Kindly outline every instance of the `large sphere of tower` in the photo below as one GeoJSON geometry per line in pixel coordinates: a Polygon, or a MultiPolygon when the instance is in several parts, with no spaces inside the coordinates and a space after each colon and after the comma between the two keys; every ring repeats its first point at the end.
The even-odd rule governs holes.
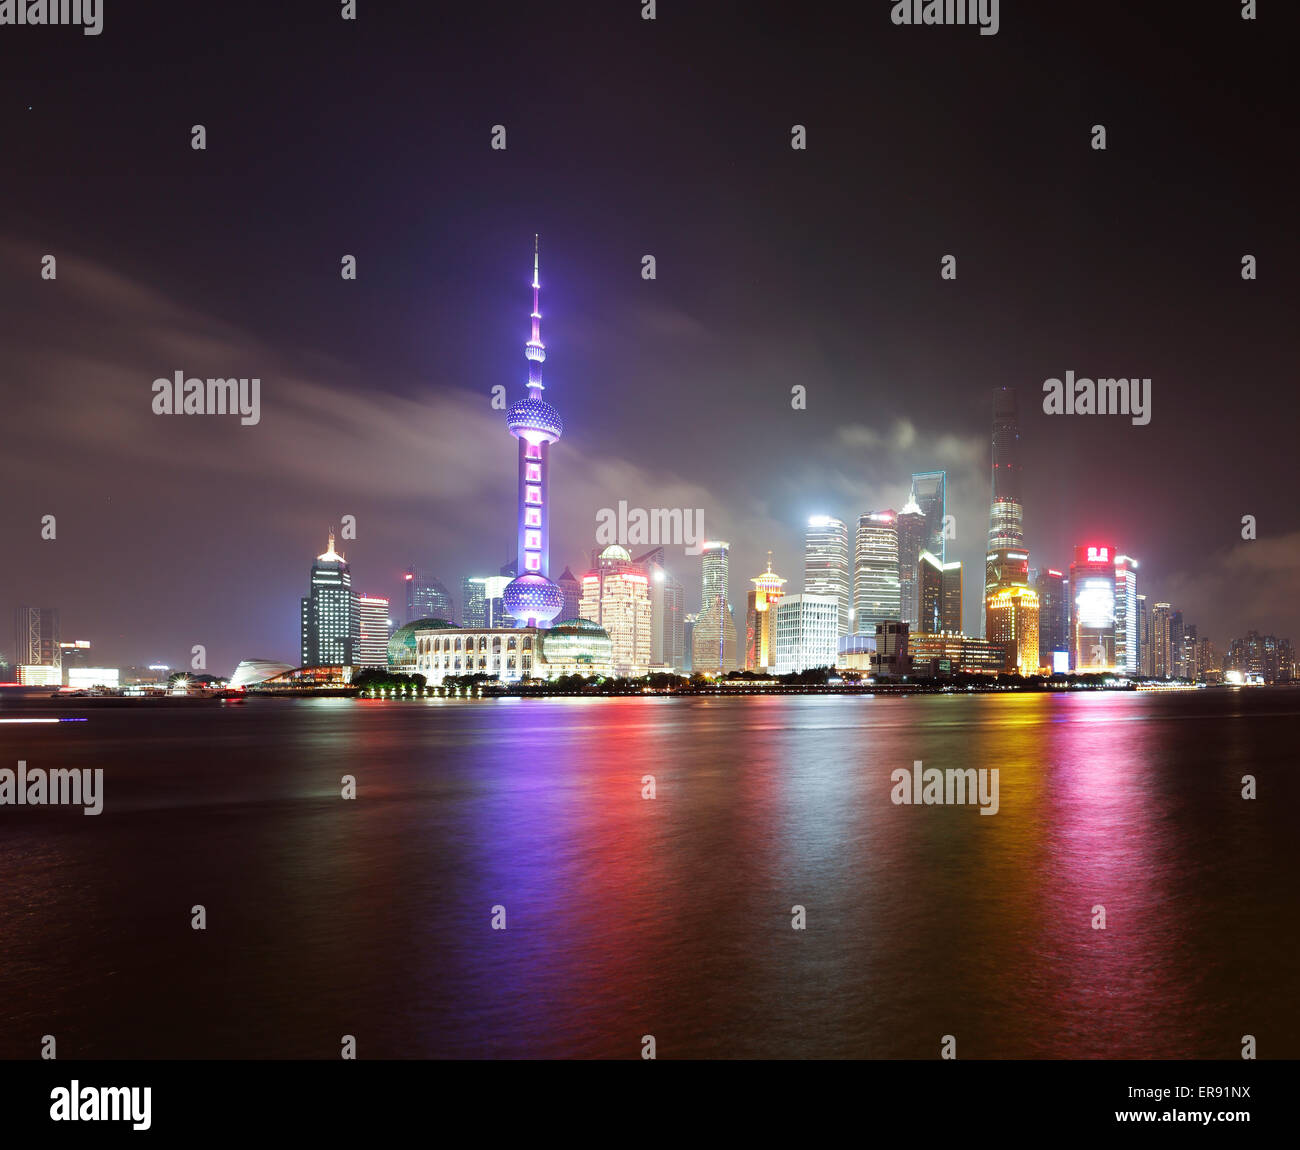
{"type": "Polygon", "coordinates": [[[563,432],[563,422],[557,410],[543,399],[529,395],[513,404],[507,412],[507,425],[512,435],[531,443],[552,443],[558,440],[563,432]]]}
{"type": "Polygon", "coordinates": [[[564,608],[564,594],[558,586],[546,577],[536,574],[525,574],[512,580],[503,590],[503,601],[506,612],[521,625],[547,627],[564,608]]]}

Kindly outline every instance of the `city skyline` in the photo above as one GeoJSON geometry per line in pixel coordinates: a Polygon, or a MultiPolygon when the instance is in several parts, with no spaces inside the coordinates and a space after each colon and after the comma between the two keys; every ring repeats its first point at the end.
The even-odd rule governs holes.
{"type": "MultiPolygon", "coordinates": [[[[964,617],[981,619],[980,571],[988,523],[988,393],[1018,388],[1031,565],[1064,568],[1078,543],[1103,538],[1142,560],[1142,583],[1223,642],[1250,631],[1300,634],[1300,608],[1290,590],[1300,545],[1285,456],[1266,445],[1279,422],[1257,413],[1291,409],[1280,339],[1289,326],[1276,237],[1287,234],[1286,197],[1250,178],[1247,160],[1272,138],[1279,114],[1253,83],[1101,107],[1052,88],[1031,100],[990,61],[1031,43],[1060,55],[1073,43],[1048,13],[1026,12],[973,54],[865,19],[860,39],[823,14],[806,14],[807,34],[829,33],[826,66],[785,80],[773,24],[695,12],[667,63],[719,44],[749,60],[742,104],[683,70],[680,94],[707,125],[728,124],[733,137],[662,121],[632,82],[647,51],[639,20],[606,31],[603,47],[620,112],[591,107],[575,77],[588,59],[578,19],[551,21],[520,6],[517,27],[554,65],[527,77],[503,61],[453,79],[458,99],[503,109],[510,146],[492,151],[485,124],[437,127],[436,148],[461,174],[455,189],[408,155],[360,138],[324,168],[315,140],[269,138],[258,110],[267,100],[302,101],[288,77],[232,98],[240,139],[265,145],[270,208],[253,211],[226,170],[232,127],[211,123],[208,154],[193,154],[186,124],[159,118],[150,60],[126,13],[85,61],[86,82],[122,76],[115,121],[79,135],[57,174],[44,161],[52,124],[71,124],[70,99],[41,80],[46,40],[7,74],[6,129],[24,179],[11,195],[17,227],[0,235],[0,275],[6,291],[0,347],[19,382],[6,396],[18,435],[0,463],[8,494],[0,519],[9,550],[0,574],[0,605],[48,604],[114,663],[179,662],[202,643],[213,667],[295,651],[303,555],[315,554],[323,527],[355,517],[356,538],[342,536],[358,587],[403,602],[402,571],[413,563],[455,590],[465,575],[492,575],[515,554],[513,444],[503,441],[493,388],[517,394],[522,251],[538,231],[548,240],[548,327],[568,428],[556,448],[550,550],[554,570],[585,568],[597,515],[607,506],[703,508],[707,534],[732,540],[732,613],[767,555],[797,581],[807,518],[905,506],[910,474],[943,469],[956,534],[946,547],[966,568],[964,617]],[[1042,382],[1082,372],[1152,376],[1152,422],[1043,413],[1042,382]],[[174,373],[261,378],[261,421],[153,415],[149,385],[174,373]],[[1174,206],[1142,169],[1127,174],[1124,212],[1078,217],[1050,189],[1109,204],[1117,165],[1132,164],[1134,141],[1156,138],[1196,172],[1174,206]],[[990,110],[981,148],[929,92],[931,51],[944,55],[943,92],[980,82],[990,110]],[[855,110],[873,92],[908,110],[861,147],[855,110]],[[358,162],[376,173],[362,200],[339,201],[336,185],[358,162]],[[918,185],[935,189],[925,229],[903,230],[918,185]],[[1087,147],[1087,126],[1110,117],[1113,152],[1100,158],[1087,147]],[[93,219],[69,190],[93,178],[101,196],[93,219]],[[606,167],[589,168],[595,142],[621,141],[606,167]],[[1262,260],[1259,280],[1243,282],[1239,258],[1250,249],[1262,260]],[[1213,166],[1195,165],[1208,133],[1223,136],[1213,166]],[[810,129],[806,154],[789,148],[792,122],[810,129]],[[1223,477],[1193,463],[1226,452],[1223,477]],[[58,256],[58,280],[39,277],[45,253],[58,256]],[[1116,250],[1133,260],[1130,276],[1104,262],[1116,250]],[[956,281],[939,277],[946,252],[958,257],[956,281]],[[339,260],[356,256],[357,280],[340,279],[339,260]],[[609,182],[594,210],[586,193],[593,180],[609,182]],[[717,182],[703,198],[692,190],[701,171],[717,182]],[[1258,539],[1241,539],[1244,515],[1257,518],[1258,539]],[[854,191],[870,170],[868,211],[854,191]],[[245,220],[243,239],[219,223],[245,220]]],[[[323,32],[297,29],[324,69],[385,60],[391,95],[416,64],[434,102],[452,91],[393,25],[370,20],[343,49],[323,32]]],[[[1168,30],[1151,14],[1135,13],[1105,67],[1119,69],[1167,46],[1168,30]]],[[[312,88],[319,115],[351,123],[358,94],[312,88]]],[[[671,547],[666,560],[697,610],[697,562],[671,547]]],[[[426,138],[427,116],[391,105],[393,137],[426,138]]],[[[457,12],[440,26],[450,44],[473,20],[457,12]]]]}

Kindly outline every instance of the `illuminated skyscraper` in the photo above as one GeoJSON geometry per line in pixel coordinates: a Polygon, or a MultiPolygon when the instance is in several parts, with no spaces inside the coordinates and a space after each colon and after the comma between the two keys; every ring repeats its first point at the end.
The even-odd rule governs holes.
{"type": "Polygon", "coordinates": [[[945,529],[946,507],[946,471],[930,471],[912,474],[911,503],[915,503],[926,517],[927,538],[920,549],[930,551],[941,563],[946,562],[946,536],[945,529]]]}
{"type": "Polygon", "coordinates": [[[540,332],[538,243],[535,236],[532,325],[531,337],[524,347],[529,367],[528,394],[507,411],[507,426],[518,442],[518,543],[517,576],[504,590],[505,611],[521,626],[547,627],[564,608],[563,591],[549,579],[549,446],[560,439],[564,426],[557,410],[543,399],[542,367],[546,356],[540,332]]]}
{"type": "Polygon", "coordinates": [[[1170,678],[1185,678],[1186,674],[1184,645],[1183,641],[1184,629],[1183,615],[1181,609],[1172,609],[1168,615],[1169,674],[1170,678]]]}
{"type": "Polygon", "coordinates": [[[987,641],[1004,645],[1007,652],[1006,668],[1024,675],[1036,674],[1040,664],[1039,617],[1039,602],[1037,592],[1025,586],[1011,586],[993,590],[987,605],[987,641]]]}
{"type": "Polygon", "coordinates": [[[874,635],[876,623],[900,620],[899,544],[896,511],[869,512],[859,517],[855,558],[854,617],[854,633],[874,635]]]}
{"type": "Polygon", "coordinates": [[[597,566],[583,577],[581,617],[601,626],[612,640],[614,672],[620,676],[635,677],[646,674],[651,662],[652,638],[652,609],[649,592],[649,578],[644,568],[634,563],[625,548],[612,543],[599,554],[597,566]]]}
{"type": "Polygon", "coordinates": [[[357,666],[383,668],[387,666],[387,654],[389,634],[389,599],[380,597],[358,596],[359,635],[357,666]]]}
{"type": "Polygon", "coordinates": [[[746,646],[744,664],[745,670],[765,670],[775,664],[775,607],[784,594],[782,588],[786,580],[772,572],[770,550],[766,572],[751,580],[756,586],[747,595],[746,632],[746,646]]]}
{"type": "Polygon", "coordinates": [[[1128,556],[1120,555],[1115,557],[1115,664],[1118,671],[1135,676],[1140,672],[1139,651],[1140,610],[1137,592],[1137,561],[1128,556]]]}
{"type": "Polygon", "coordinates": [[[644,570],[649,580],[648,586],[651,605],[651,639],[650,666],[662,666],[664,662],[663,639],[666,575],[664,546],[658,546],[635,558],[634,562],[644,570]]]}
{"type": "Polygon", "coordinates": [[[452,621],[454,609],[451,596],[447,588],[438,579],[411,566],[404,574],[406,622],[430,618],[439,618],[452,621]]]}
{"type": "Polygon", "coordinates": [[[1151,631],[1151,676],[1163,679],[1172,676],[1170,653],[1170,624],[1171,603],[1154,603],[1152,610],[1151,631]]]}
{"type": "MultiPolygon", "coordinates": [[[[992,492],[988,552],[991,557],[1007,549],[1025,551],[1021,505],[1021,466],[1016,391],[1012,388],[1000,388],[994,394],[992,450],[992,492]]],[[[1019,583],[999,583],[995,578],[991,560],[986,573],[985,596],[986,605],[992,591],[1002,586],[1027,585],[1027,563],[1025,579],[1019,583]]]]}
{"type": "Polygon", "coordinates": [[[1054,666],[1054,653],[1069,651],[1068,594],[1064,572],[1048,568],[1039,572],[1035,585],[1039,601],[1039,657],[1040,665],[1050,668],[1054,666]]]}
{"type": "Polygon", "coordinates": [[[737,652],[736,627],[729,601],[729,543],[722,540],[702,543],[703,568],[701,609],[692,634],[692,665],[695,672],[722,674],[737,669],[737,652]]]}
{"type": "Polygon", "coordinates": [[[848,635],[850,628],[850,612],[852,589],[850,570],[848,528],[844,522],[828,516],[820,515],[809,518],[805,542],[804,594],[834,598],[838,604],[839,636],[848,635]]]}
{"type": "Polygon", "coordinates": [[[1071,648],[1073,669],[1081,673],[1111,672],[1116,669],[1116,569],[1114,548],[1110,546],[1076,546],[1070,569],[1070,583],[1072,598],[1071,627],[1071,648]]]}
{"type": "MultiPolygon", "coordinates": [[[[926,551],[941,558],[943,551],[934,551],[930,546],[931,539],[927,517],[917,502],[914,491],[912,497],[899,513],[897,519],[899,558],[899,574],[901,618],[915,630],[920,620],[919,572],[918,568],[921,552],[926,551]]],[[[943,543],[941,530],[938,543],[943,543]]]]}
{"type": "Polygon", "coordinates": [[[775,606],[775,674],[788,674],[821,667],[834,667],[837,658],[839,639],[837,632],[838,620],[838,600],[829,597],[804,594],[783,597],[775,606]]]}
{"type": "Polygon", "coordinates": [[[997,592],[1010,588],[1023,588],[1029,586],[1029,554],[1022,548],[1005,546],[989,552],[986,556],[984,635],[990,639],[988,612],[997,592]]]}
{"type": "Polygon", "coordinates": [[[922,551],[918,565],[919,622],[914,633],[925,634],[946,633],[961,634],[963,629],[963,568],[959,560],[941,564],[939,559],[928,551],[922,551]]]}
{"type": "Polygon", "coordinates": [[[334,549],[335,536],[331,530],[326,552],[318,556],[312,568],[310,594],[301,600],[301,657],[303,666],[354,666],[358,653],[360,625],[357,601],[351,590],[350,568],[344,557],[334,549]]]}
{"type": "Polygon", "coordinates": [[[665,570],[664,589],[663,646],[663,661],[666,666],[678,671],[684,670],[689,664],[689,648],[686,631],[685,594],[684,584],[665,570]]]}

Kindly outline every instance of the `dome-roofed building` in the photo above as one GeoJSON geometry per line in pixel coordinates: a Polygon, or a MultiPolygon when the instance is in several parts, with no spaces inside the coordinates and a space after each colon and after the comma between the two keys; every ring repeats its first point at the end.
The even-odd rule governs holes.
{"type": "Polygon", "coordinates": [[[417,660],[416,639],[416,630],[422,631],[454,628],[454,624],[442,618],[426,618],[415,620],[396,629],[389,638],[387,658],[389,670],[406,674],[415,673],[417,660]]]}
{"type": "Polygon", "coordinates": [[[544,677],[554,678],[570,674],[609,677],[614,673],[613,660],[613,641],[606,630],[598,624],[586,618],[572,618],[556,622],[540,635],[544,677]]]}

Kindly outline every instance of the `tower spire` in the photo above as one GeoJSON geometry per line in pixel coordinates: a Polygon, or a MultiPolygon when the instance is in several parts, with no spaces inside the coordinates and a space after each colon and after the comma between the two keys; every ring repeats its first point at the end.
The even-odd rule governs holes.
{"type": "Polygon", "coordinates": [[[539,272],[539,236],[535,233],[534,273],[532,282],[533,294],[533,307],[531,315],[531,337],[527,342],[525,350],[526,357],[529,361],[529,373],[528,386],[530,395],[536,399],[544,388],[542,381],[542,365],[545,359],[545,347],[540,337],[539,272]]]}

